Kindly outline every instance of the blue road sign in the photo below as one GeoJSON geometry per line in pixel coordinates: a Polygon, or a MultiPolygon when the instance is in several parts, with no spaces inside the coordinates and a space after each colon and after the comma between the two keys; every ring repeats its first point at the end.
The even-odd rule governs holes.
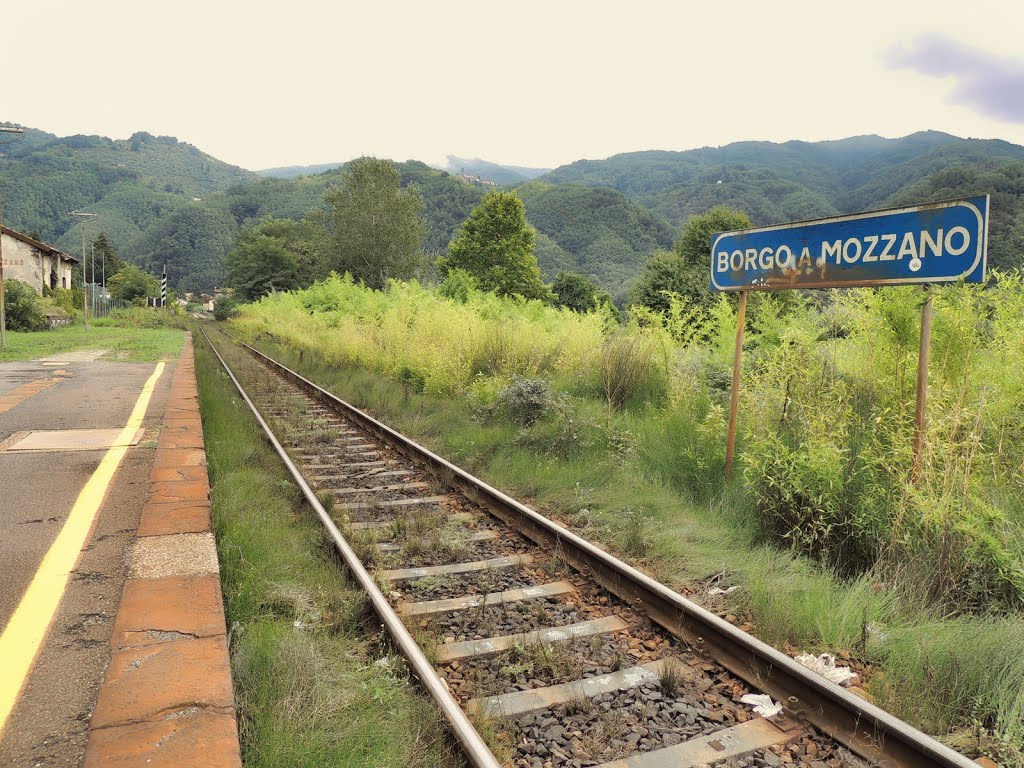
{"type": "Polygon", "coordinates": [[[985,278],[989,200],[987,196],[856,214],[718,234],[712,237],[710,284],[712,291],[774,290],[934,283],[960,280],[980,284],[985,278]]]}

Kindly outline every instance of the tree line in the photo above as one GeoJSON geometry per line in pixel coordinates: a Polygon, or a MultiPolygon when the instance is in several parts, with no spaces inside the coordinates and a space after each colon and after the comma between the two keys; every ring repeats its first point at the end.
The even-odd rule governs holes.
{"type": "Polygon", "coordinates": [[[484,196],[451,238],[445,255],[433,258],[424,247],[428,230],[423,218],[424,200],[414,185],[403,186],[401,176],[392,162],[375,158],[362,158],[346,166],[338,184],[327,189],[322,206],[300,220],[267,218],[243,228],[237,245],[227,256],[228,281],[241,299],[256,300],[269,293],[306,287],[332,273],[347,274],[369,287],[384,291],[390,279],[439,281],[442,292],[455,297],[470,287],[503,295],[544,301],[581,312],[604,306],[615,313],[610,295],[585,276],[562,270],[550,284],[545,283],[536,256],[537,230],[527,222],[524,204],[515,192],[493,191],[484,196]]]}

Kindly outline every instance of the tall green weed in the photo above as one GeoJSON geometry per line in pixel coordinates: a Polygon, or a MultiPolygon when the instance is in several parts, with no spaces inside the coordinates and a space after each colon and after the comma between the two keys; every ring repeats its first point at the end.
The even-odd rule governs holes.
{"type": "Polygon", "coordinates": [[[988,289],[956,285],[934,290],[935,316],[923,471],[917,487],[910,476],[920,311],[927,294],[914,289],[856,290],[829,293],[820,307],[781,315],[762,314],[753,330],[753,368],[744,381],[746,475],[765,528],[797,549],[847,573],[873,569],[883,578],[902,587],[918,601],[952,610],[1010,609],[1024,606],[1024,571],[1020,538],[1022,520],[1004,500],[1019,496],[1020,436],[1024,415],[1019,381],[1005,367],[1021,364],[1024,313],[1007,312],[1007,307],[1022,308],[1020,275],[1008,275],[988,289]]]}
{"type": "MultiPolygon", "coordinates": [[[[1024,605],[1022,568],[1024,513],[1024,323],[1024,277],[1015,273],[1002,275],[989,287],[952,285],[936,289],[925,459],[919,485],[911,483],[911,449],[920,312],[927,295],[919,289],[865,289],[785,295],[755,294],[750,297],[740,413],[740,464],[763,538],[817,559],[840,575],[867,574],[916,603],[953,611],[1006,610],[1024,605]]],[[[254,339],[264,335],[337,364],[360,366],[402,382],[407,391],[461,398],[488,409],[518,381],[530,380],[572,399],[527,439],[552,438],[554,456],[578,455],[572,441],[605,444],[621,456],[635,451],[644,472],[702,499],[712,501],[724,486],[724,443],[736,325],[735,301],[723,296],[706,308],[691,307],[680,296],[668,296],[669,311],[662,315],[638,310],[624,326],[610,325],[604,313],[579,314],[535,301],[498,297],[461,282],[458,291],[437,291],[413,282],[394,282],[382,293],[335,276],[304,291],[270,296],[244,308],[234,324],[254,339]],[[630,413],[643,414],[625,439],[615,421],[630,413]],[[578,418],[601,408],[605,417],[578,418]]]]}

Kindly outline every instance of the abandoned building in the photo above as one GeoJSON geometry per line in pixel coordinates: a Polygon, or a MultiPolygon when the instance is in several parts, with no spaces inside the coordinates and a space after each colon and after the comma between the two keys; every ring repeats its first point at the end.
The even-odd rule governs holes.
{"type": "Polygon", "coordinates": [[[4,226],[0,225],[0,251],[2,255],[4,275],[5,279],[13,279],[25,282],[41,294],[45,285],[54,288],[72,288],[72,267],[80,260],[52,246],[4,226]]]}

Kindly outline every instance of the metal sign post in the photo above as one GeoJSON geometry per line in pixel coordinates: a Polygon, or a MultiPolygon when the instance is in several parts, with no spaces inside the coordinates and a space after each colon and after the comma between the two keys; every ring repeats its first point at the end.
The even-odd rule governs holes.
{"type": "MultiPolygon", "coordinates": [[[[984,283],[986,262],[989,199],[988,195],[970,198],[716,234],[712,238],[710,289],[719,292],[740,292],[726,458],[726,475],[731,478],[734,454],[747,291],[890,286],[949,282],[984,283]]],[[[912,478],[915,485],[920,481],[926,423],[927,386],[933,299],[930,294],[923,305],[914,430],[912,478]]]]}
{"type": "Polygon", "coordinates": [[[728,428],[725,472],[727,479],[731,479],[733,466],[735,442],[737,426],[741,368],[747,298],[747,292],[742,290],[739,294],[739,303],[737,315],[736,341],[734,355],[731,391],[731,399],[728,428]]]}
{"type": "MultiPolygon", "coordinates": [[[[919,485],[923,461],[923,450],[926,427],[926,409],[928,374],[928,369],[930,357],[930,342],[933,312],[933,296],[929,293],[922,307],[920,344],[919,353],[913,445],[912,476],[912,481],[915,486],[919,485]]],[[[923,290],[928,291],[927,284],[923,290]]]]}

